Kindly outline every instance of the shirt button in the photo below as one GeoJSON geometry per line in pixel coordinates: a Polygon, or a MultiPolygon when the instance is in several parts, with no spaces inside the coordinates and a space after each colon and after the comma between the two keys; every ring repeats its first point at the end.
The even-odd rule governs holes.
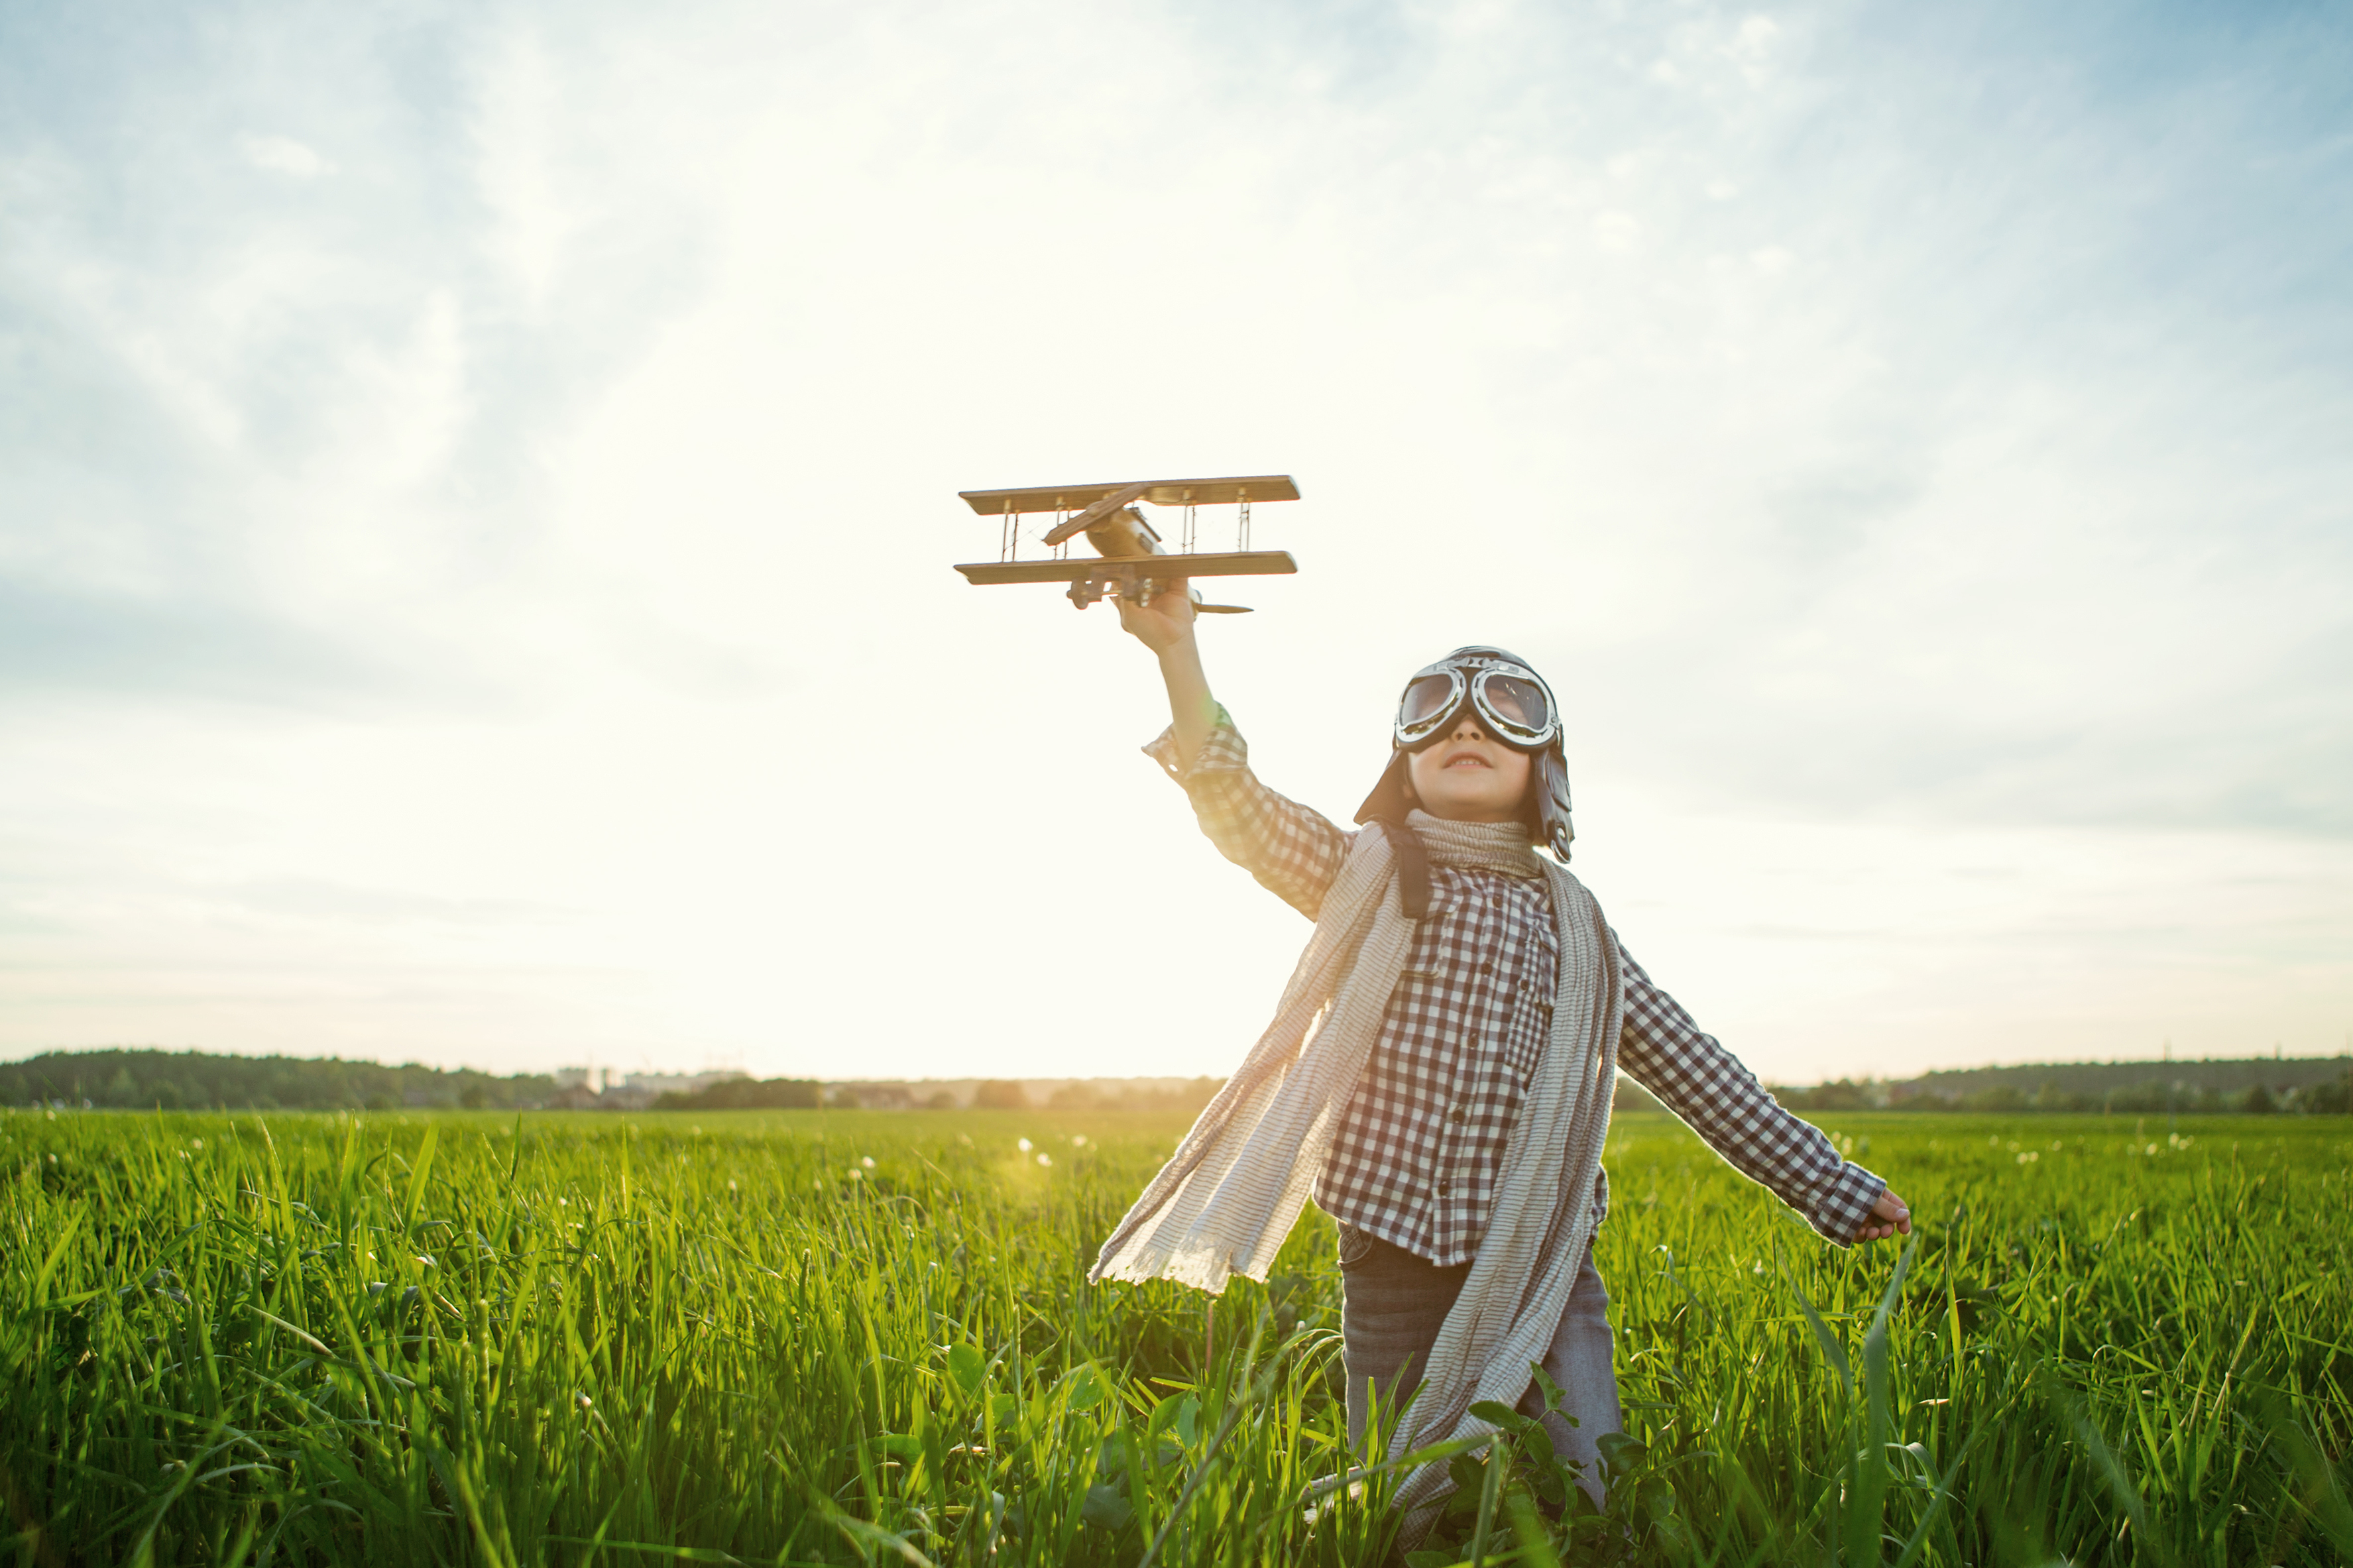
{"type": "Polygon", "coordinates": [[[1462,1123],[1465,1120],[1465,1110],[1459,1106],[1449,1111],[1448,1120],[1455,1123],[1462,1123]]]}
{"type": "Polygon", "coordinates": [[[1492,963],[1482,962],[1478,967],[1478,973],[1482,975],[1491,974],[1493,967],[1492,963]]]}
{"type": "Polygon", "coordinates": [[[1435,1190],[1436,1194],[1440,1196],[1447,1196],[1451,1192],[1451,1183],[1442,1181],[1437,1184],[1435,1190]]]}

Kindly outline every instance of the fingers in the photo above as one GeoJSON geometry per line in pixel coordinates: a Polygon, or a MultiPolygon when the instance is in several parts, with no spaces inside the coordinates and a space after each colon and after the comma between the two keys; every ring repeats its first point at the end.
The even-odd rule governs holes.
{"type": "Polygon", "coordinates": [[[1874,1203],[1870,1215],[1858,1228],[1855,1238],[1859,1241],[1873,1241],[1912,1233],[1912,1223],[1908,1206],[1892,1189],[1884,1189],[1874,1203]]]}
{"type": "Polygon", "coordinates": [[[1155,651],[1162,651],[1189,635],[1193,618],[1189,585],[1184,579],[1160,586],[1147,604],[1136,605],[1123,595],[1113,599],[1123,629],[1155,651]]]}
{"type": "Polygon", "coordinates": [[[1156,650],[1166,646],[1171,639],[1176,629],[1169,606],[1164,597],[1155,597],[1148,605],[1137,605],[1124,597],[1116,597],[1114,602],[1123,629],[1156,650]]]}

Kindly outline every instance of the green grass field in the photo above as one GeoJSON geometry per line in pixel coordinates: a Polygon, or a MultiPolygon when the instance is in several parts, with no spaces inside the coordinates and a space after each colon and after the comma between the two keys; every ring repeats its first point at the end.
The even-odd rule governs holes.
{"type": "MultiPolygon", "coordinates": [[[[1238,1285],[1208,1314],[1196,1293],[1083,1284],[1093,1247],[1182,1131],[1179,1123],[1039,1113],[650,1115],[490,1115],[153,1116],[14,1112],[0,1117],[0,1529],[15,1563],[1376,1563],[1388,1546],[1383,1489],[1309,1510],[1310,1487],[1344,1465],[1332,1235],[1311,1211],[1266,1287],[1238,1285]]],[[[1755,1563],[2317,1563],[2353,1560],[2345,1468],[2353,1434],[2353,1125],[2342,1118],[2156,1120],[1836,1115],[1822,1121],[1908,1196],[1924,1225],[1897,1293],[1898,1248],[1830,1249],[1663,1116],[1621,1117],[1609,1146],[1616,1206],[1597,1249],[1613,1300],[1629,1425],[1648,1448],[1622,1477],[1642,1541],[1553,1524],[1512,1496],[1527,1454],[1458,1463],[1490,1504],[1486,1561],[1755,1563]]]]}

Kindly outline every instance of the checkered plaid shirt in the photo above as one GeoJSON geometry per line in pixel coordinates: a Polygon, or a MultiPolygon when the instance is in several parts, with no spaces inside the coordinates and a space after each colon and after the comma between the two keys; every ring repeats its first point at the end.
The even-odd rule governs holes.
{"type": "MultiPolygon", "coordinates": [[[[1513,1119],[1550,1031],[1558,943],[1544,880],[1431,865],[1431,902],[1314,1194],[1326,1213],[1442,1267],[1469,1261],[1484,1233],[1513,1119]]],[[[1886,1186],[1879,1177],[1842,1159],[1826,1135],[1781,1108],[1751,1073],[1651,980],[1620,943],[1627,1003],[1619,1064],[1743,1173],[1770,1189],[1832,1242],[1848,1243],[1886,1186]]],[[[1244,742],[1224,712],[1189,772],[1181,766],[1170,731],[1145,749],[1187,791],[1204,831],[1225,856],[1313,920],[1346,856],[1355,834],[1263,785],[1249,769],[1244,742]]],[[[1607,1211],[1606,1176],[1595,1191],[1597,1215],[1607,1211]]]]}

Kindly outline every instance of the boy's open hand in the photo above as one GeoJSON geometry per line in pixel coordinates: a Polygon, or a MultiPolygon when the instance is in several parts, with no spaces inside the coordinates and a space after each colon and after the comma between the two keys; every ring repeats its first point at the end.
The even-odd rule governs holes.
{"type": "Polygon", "coordinates": [[[1178,579],[1164,586],[1145,605],[1136,606],[1122,596],[1115,601],[1123,627],[1159,656],[1188,642],[1193,638],[1195,616],[1188,581],[1178,579]]]}
{"type": "Polygon", "coordinates": [[[1891,1188],[1883,1191],[1874,1205],[1870,1216],[1860,1226],[1853,1238],[1857,1242],[1869,1242],[1911,1232],[1912,1226],[1908,1206],[1891,1188]]]}

